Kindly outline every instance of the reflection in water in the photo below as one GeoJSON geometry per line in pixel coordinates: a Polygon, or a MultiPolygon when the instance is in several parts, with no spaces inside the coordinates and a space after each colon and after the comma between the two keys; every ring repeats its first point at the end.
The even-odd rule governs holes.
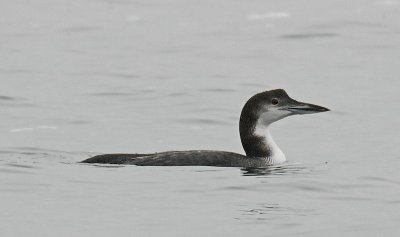
{"type": "Polygon", "coordinates": [[[260,203],[258,203],[256,208],[247,210],[243,210],[244,215],[261,215],[273,213],[277,212],[281,212],[283,214],[287,213],[286,214],[290,213],[300,215],[305,215],[313,211],[311,210],[313,209],[303,209],[297,208],[283,207],[278,204],[260,203]]]}
{"type": "Polygon", "coordinates": [[[285,164],[283,165],[273,166],[258,168],[243,168],[241,169],[243,176],[273,176],[280,175],[295,174],[305,172],[310,172],[312,169],[312,167],[302,166],[295,164],[285,164]]]}
{"type": "Polygon", "coordinates": [[[277,220],[281,218],[287,218],[287,216],[307,216],[313,214],[314,210],[312,209],[302,208],[284,207],[279,204],[275,203],[258,203],[255,207],[247,209],[241,209],[242,217],[234,218],[239,220],[248,219],[255,219],[259,221],[265,220],[272,221],[277,220]]]}

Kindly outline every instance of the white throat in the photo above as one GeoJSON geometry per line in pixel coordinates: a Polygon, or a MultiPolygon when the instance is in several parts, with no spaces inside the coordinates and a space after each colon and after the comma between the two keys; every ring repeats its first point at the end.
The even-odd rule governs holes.
{"type": "Polygon", "coordinates": [[[271,164],[280,164],[286,161],[286,157],[282,151],[275,142],[272,137],[269,130],[269,125],[265,125],[260,121],[259,121],[256,126],[254,133],[254,134],[263,138],[265,144],[271,152],[271,156],[270,157],[266,157],[270,163],[271,164]]]}

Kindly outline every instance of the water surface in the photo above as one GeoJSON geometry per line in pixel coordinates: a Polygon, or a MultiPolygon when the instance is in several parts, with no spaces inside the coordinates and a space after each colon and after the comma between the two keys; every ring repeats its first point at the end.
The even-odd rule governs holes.
{"type": "Polygon", "coordinates": [[[340,1],[158,1],[88,0],[76,2],[64,1],[5,1],[0,2],[0,111],[0,219],[0,236],[9,236],[322,236],[398,236],[400,231],[400,183],[399,112],[400,2],[394,0],[340,1]],[[295,99],[329,107],[333,112],[307,116],[293,116],[273,125],[272,133],[289,160],[286,164],[265,169],[242,170],[235,168],[195,167],[146,167],[81,164],[77,162],[96,154],[111,152],[152,152],[170,150],[203,149],[225,150],[242,153],[238,130],[238,121],[241,109],[248,98],[255,93],[276,87],[283,88],[295,99]]]}

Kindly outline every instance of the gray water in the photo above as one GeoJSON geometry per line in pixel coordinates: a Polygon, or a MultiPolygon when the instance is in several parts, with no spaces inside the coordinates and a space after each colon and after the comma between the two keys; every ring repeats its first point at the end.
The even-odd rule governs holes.
{"type": "Polygon", "coordinates": [[[0,8],[0,236],[332,236],[400,236],[400,135],[400,93],[400,2],[395,0],[268,1],[120,0],[85,0],[79,1],[57,0],[2,0],[0,8]],[[241,108],[251,95],[272,88],[283,88],[295,99],[328,107],[332,112],[306,116],[294,116],[275,123],[271,132],[288,159],[288,163],[262,170],[241,170],[237,168],[103,166],[76,163],[95,154],[118,152],[151,152],[171,150],[204,149],[224,150],[243,153],[238,132],[238,121],[241,108]]]}

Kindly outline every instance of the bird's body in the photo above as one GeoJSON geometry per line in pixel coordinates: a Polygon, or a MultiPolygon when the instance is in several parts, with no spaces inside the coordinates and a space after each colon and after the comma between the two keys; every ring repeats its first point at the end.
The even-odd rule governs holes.
{"type": "Polygon", "coordinates": [[[265,167],[269,165],[282,163],[286,160],[285,156],[281,150],[273,140],[269,131],[269,126],[274,122],[290,115],[324,112],[329,110],[325,108],[317,105],[308,104],[296,101],[290,98],[285,91],[281,89],[266,91],[255,95],[248,100],[243,109],[240,118],[239,125],[242,144],[247,155],[224,151],[197,150],[185,151],[173,151],[145,154],[108,154],[100,155],[81,161],[85,163],[124,164],[142,166],[207,166],[230,167],[249,167],[253,168],[260,167],[265,167]]]}
{"type": "Polygon", "coordinates": [[[108,154],[95,156],[85,161],[85,163],[97,163],[120,164],[143,166],[205,166],[228,167],[264,167],[271,164],[268,158],[261,157],[259,158],[249,157],[236,153],[224,151],[200,150],[189,150],[187,151],[172,151],[147,154],[108,154]]]}

